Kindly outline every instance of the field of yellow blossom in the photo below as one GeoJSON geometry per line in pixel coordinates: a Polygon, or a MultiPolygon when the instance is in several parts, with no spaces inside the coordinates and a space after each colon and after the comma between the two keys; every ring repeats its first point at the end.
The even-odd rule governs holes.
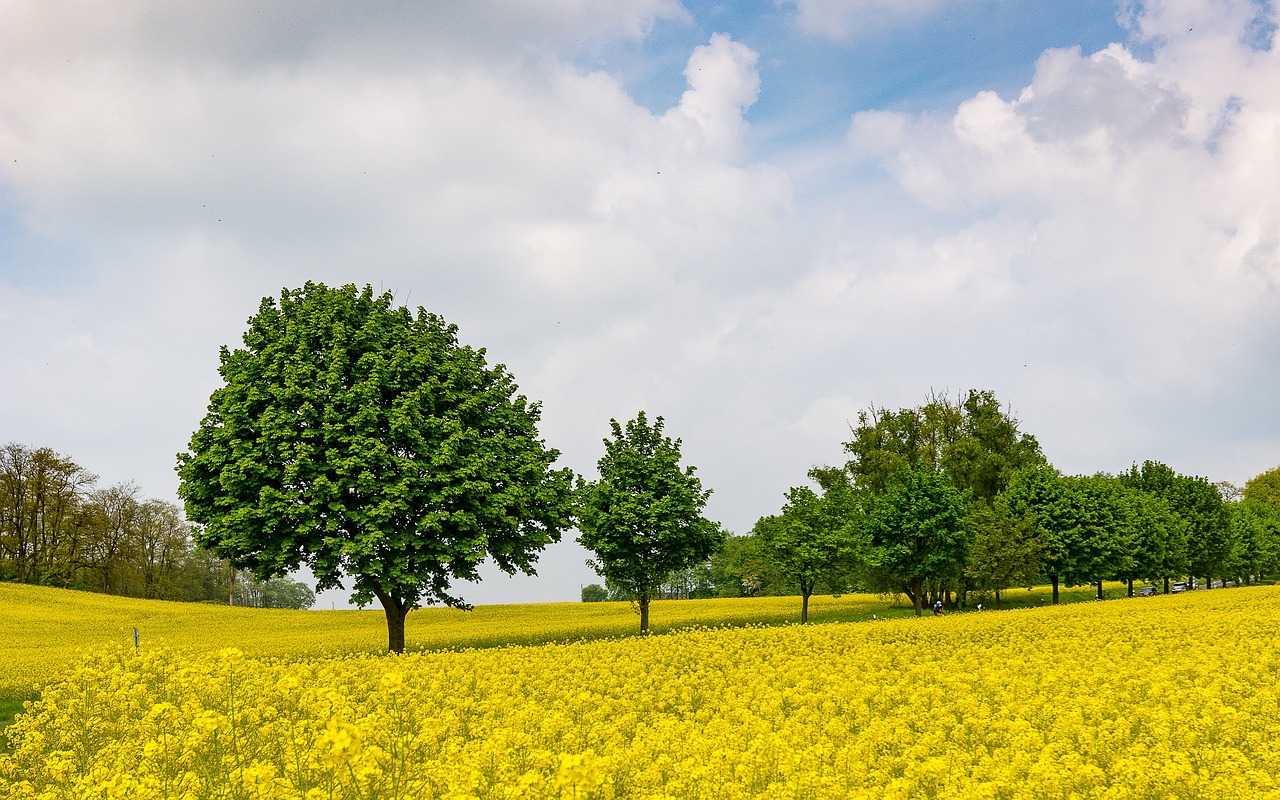
{"type": "Polygon", "coordinates": [[[215,654],[123,649],[89,657],[52,685],[10,728],[10,752],[0,755],[0,797],[27,798],[804,798],[1209,798],[1280,797],[1280,621],[1280,587],[1256,587],[1029,610],[802,626],[688,630],[661,636],[387,656],[256,658],[230,647],[215,654]]]}
{"type": "MultiPolygon", "coordinates": [[[[371,610],[309,611],[247,608],[135,599],[0,582],[0,700],[27,698],[71,667],[87,653],[116,645],[133,647],[132,630],[138,628],[141,649],[198,654],[234,646],[250,656],[296,657],[385,653],[387,640],[385,616],[378,606],[371,610]]],[[[638,630],[638,615],[628,602],[477,606],[468,612],[447,608],[426,608],[410,612],[405,626],[408,650],[465,648],[572,641],[630,635],[638,630]]],[[[799,597],[654,601],[651,625],[657,634],[695,626],[769,625],[799,620],[799,597]]],[[[908,605],[872,595],[845,595],[837,598],[814,596],[810,616],[816,620],[852,620],[911,612],[908,605]]]]}

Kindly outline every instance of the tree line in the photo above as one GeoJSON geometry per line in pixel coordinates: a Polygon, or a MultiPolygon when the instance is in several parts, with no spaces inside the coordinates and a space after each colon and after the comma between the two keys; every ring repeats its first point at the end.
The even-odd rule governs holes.
{"type": "Polygon", "coordinates": [[[790,488],[780,513],[761,518],[749,536],[737,537],[703,568],[708,590],[723,596],[796,593],[802,596],[802,620],[807,617],[808,597],[820,587],[835,592],[857,589],[905,594],[917,612],[936,601],[962,605],[973,591],[993,596],[998,608],[1002,590],[1043,581],[1051,584],[1055,604],[1060,586],[1096,585],[1100,598],[1103,580],[1125,580],[1131,596],[1138,581],[1170,592],[1172,582],[1187,578],[1211,587],[1230,580],[1243,583],[1280,574],[1280,467],[1251,479],[1243,489],[1176,472],[1160,462],[1148,461],[1117,474],[1063,475],[1049,464],[1039,445],[998,402],[992,392],[974,390],[956,399],[934,396],[918,407],[894,411],[874,407],[861,413],[846,446],[846,464],[810,470],[811,485],[790,488]]]}
{"type": "Polygon", "coordinates": [[[309,608],[315,596],[305,585],[282,577],[256,581],[193,543],[193,532],[181,508],[171,502],[141,497],[138,486],[125,482],[99,488],[97,476],[71,459],[49,448],[10,443],[0,446],[0,580],[86,590],[122,596],[170,600],[218,602],[265,607],[309,608]]]}

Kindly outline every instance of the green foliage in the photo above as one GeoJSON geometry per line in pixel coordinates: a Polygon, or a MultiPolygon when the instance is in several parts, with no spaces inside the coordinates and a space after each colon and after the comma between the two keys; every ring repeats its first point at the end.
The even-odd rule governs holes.
{"type": "Polygon", "coordinates": [[[1254,576],[1273,575],[1280,574],[1280,507],[1256,500],[1246,499],[1241,502],[1230,505],[1233,532],[1238,543],[1237,557],[1233,566],[1223,574],[1233,575],[1248,581],[1254,576]]]}
{"type": "Polygon", "coordinates": [[[551,468],[558,454],[538,438],[539,407],[522,397],[505,367],[487,365],[484,351],[459,344],[456,328],[435,314],[392,307],[392,296],[349,285],[337,290],[311,283],[264,300],[244,336],[244,349],[221,348],[222,386],[213,393],[207,414],[179,459],[180,491],[190,518],[205,525],[198,542],[263,579],[308,564],[323,591],[351,579],[354,601],[365,605],[376,596],[387,612],[390,648],[403,649],[403,615],[424,603],[466,604],[449,589],[453,579],[476,580],[478,565],[488,556],[506,573],[531,572],[538,552],[568,527],[572,473],[551,468]]]}
{"type": "Polygon", "coordinates": [[[585,603],[588,602],[603,602],[609,600],[609,592],[605,587],[598,584],[589,584],[581,588],[581,601],[585,603]]]}
{"type": "Polygon", "coordinates": [[[972,535],[967,524],[968,497],[951,484],[946,476],[932,468],[902,466],[882,492],[869,497],[866,502],[866,528],[871,544],[868,559],[873,575],[883,588],[904,592],[912,602],[917,615],[921,613],[925,583],[957,577],[962,573],[972,535]]]}
{"type": "Polygon", "coordinates": [[[1017,471],[1046,463],[1035,437],[1018,431],[1018,421],[1002,409],[991,391],[970,390],[959,403],[936,395],[917,408],[894,411],[874,408],[859,413],[859,423],[845,449],[851,458],[845,467],[857,488],[877,494],[886,491],[903,467],[933,469],[946,475],[957,488],[968,491],[972,499],[991,501],[1017,471]]]}
{"type": "Polygon", "coordinates": [[[1128,485],[1161,498],[1185,523],[1186,546],[1184,556],[1173,558],[1174,575],[1186,571],[1193,575],[1210,579],[1225,576],[1237,545],[1232,531],[1230,511],[1218,488],[1205,478],[1181,475],[1160,462],[1145,461],[1141,468],[1135,466],[1121,478],[1128,485]]]}
{"type": "Polygon", "coordinates": [[[1009,510],[1007,501],[1001,496],[991,503],[979,502],[971,507],[968,523],[974,535],[972,545],[967,555],[965,573],[972,583],[973,588],[994,593],[996,608],[1000,608],[1002,591],[1017,586],[1030,586],[1040,573],[1042,556],[1045,545],[1045,535],[1036,528],[1034,516],[1028,513],[1016,518],[1009,510]]]}
{"type": "Polygon", "coordinates": [[[787,492],[787,501],[780,514],[761,518],[753,530],[761,556],[785,578],[798,584],[802,598],[801,622],[807,622],[809,598],[821,582],[840,590],[844,579],[856,566],[865,550],[857,514],[858,508],[850,486],[846,483],[835,483],[821,495],[806,487],[792,488],[787,492]]]}
{"type": "Polygon", "coordinates": [[[1008,487],[1005,498],[1012,515],[1033,518],[1036,534],[1043,538],[1042,567],[1053,583],[1056,592],[1059,582],[1072,586],[1101,581],[1119,574],[1125,566],[1121,560],[1126,542],[1131,540],[1129,509],[1123,488],[1109,476],[1061,476],[1049,466],[1018,473],[1008,487]]]}
{"type": "Polygon", "coordinates": [[[1244,500],[1267,504],[1280,512],[1280,465],[1272,469],[1258,475],[1247,481],[1243,491],[1244,500]]]}
{"type": "Polygon", "coordinates": [[[1186,568],[1187,536],[1187,523],[1161,495],[1135,488],[1122,476],[1117,479],[1124,490],[1128,525],[1122,532],[1121,553],[1113,575],[1125,580],[1141,579],[1152,583],[1184,574],[1186,568]]]}
{"type": "Polygon", "coordinates": [[[705,562],[723,543],[727,534],[716,524],[701,515],[711,491],[704,491],[693,467],[680,468],[680,440],[663,436],[664,419],[659,416],[651,426],[643,411],[623,428],[616,420],[611,420],[612,437],[604,440],[605,453],[598,463],[599,481],[579,481],[577,515],[581,544],[595,554],[591,566],[612,586],[620,588],[640,605],[642,631],[647,631],[649,602],[657,595],[661,586],[675,573],[705,562]]]}
{"type": "Polygon", "coordinates": [[[762,554],[759,540],[753,535],[741,536],[731,535],[726,537],[724,545],[709,558],[710,581],[718,597],[750,597],[783,595],[795,593],[795,589],[762,554]]]}

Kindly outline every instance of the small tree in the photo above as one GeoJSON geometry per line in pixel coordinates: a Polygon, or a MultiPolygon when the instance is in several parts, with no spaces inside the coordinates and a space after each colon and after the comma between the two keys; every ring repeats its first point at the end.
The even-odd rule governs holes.
{"type": "Polygon", "coordinates": [[[704,491],[693,467],[680,468],[680,440],[663,436],[664,419],[658,416],[651,426],[643,411],[623,428],[616,420],[611,420],[612,437],[604,440],[606,454],[598,461],[599,481],[578,483],[577,519],[581,544],[596,555],[590,564],[611,586],[624,590],[639,607],[641,633],[648,633],[650,602],[670,575],[705,561],[724,543],[725,532],[715,523],[700,515],[711,490],[704,491]]]}
{"type": "Polygon", "coordinates": [[[791,488],[787,494],[787,502],[779,515],[764,517],[757,522],[753,534],[759,541],[763,557],[786,578],[798,584],[802,598],[801,623],[807,622],[810,597],[820,582],[831,584],[839,581],[851,571],[862,550],[853,494],[846,484],[842,487],[835,487],[820,495],[807,487],[791,488]]]}
{"type": "Polygon", "coordinates": [[[208,412],[179,461],[180,490],[189,517],[206,526],[196,537],[199,544],[264,580],[307,564],[317,579],[317,590],[338,587],[343,576],[351,578],[357,604],[379,599],[387,618],[389,650],[403,652],[405,616],[413,607],[436,602],[467,608],[450,589],[452,579],[477,580],[477,566],[488,556],[505,572],[531,571],[538,552],[567,528],[572,496],[572,473],[551,468],[558,455],[538,438],[539,407],[523,398],[504,366],[486,364],[484,351],[459,344],[455,327],[422,309],[393,308],[391,294],[308,283],[304,288],[264,299],[244,338],[245,349],[221,350],[222,387],[213,392],[208,412]]]}
{"type": "Polygon", "coordinates": [[[609,600],[609,595],[608,591],[605,587],[598,584],[589,584],[581,587],[581,602],[603,602],[609,600]]]}

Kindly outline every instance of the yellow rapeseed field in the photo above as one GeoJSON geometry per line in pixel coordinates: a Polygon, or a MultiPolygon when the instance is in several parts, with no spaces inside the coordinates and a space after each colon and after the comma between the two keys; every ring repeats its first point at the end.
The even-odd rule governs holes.
{"type": "MultiPolygon", "coordinates": [[[[132,628],[139,628],[141,648],[193,654],[235,646],[250,656],[289,657],[384,653],[387,646],[386,620],[380,607],[361,611],[304,611],[259,609],[135,599],[0,582],[0,699],[24,699],[70,668],[87,653],[115,645],[132,645],[132,628]]],[[[638,615],[628,602],[478,606],[468,612],[447,608],[426,608],[410,612],[405,625],[408,649],[440,649],[562,642],[633,634],[638,628],[638,615]]],[[[653,630],[659,633],[692,626],[770,624],[799,619],[800,603],[798,596],[694,601],[655,601],[652,612],[653,630]]],[[[816,620],[866,617],[889,610],[887,600],[873,595],[845,595],[839,598],[814,596],[810,614],[816,620]]],[[[908,613],[909,607],[899,607],[892,613],[908,613]]]]}
{"type": "Polygon", "coordinates": [[[92,656],[49,687],[9,730],[12,752],[0,756],[0,797],[25,798],[771,798],[1280,798],[1280,587],[1237,589],[1030,610],[842,624],[686,631],[662,636],[392,656],[257,658],[231,647],[214,654],[121,650],[92,656]]]}

